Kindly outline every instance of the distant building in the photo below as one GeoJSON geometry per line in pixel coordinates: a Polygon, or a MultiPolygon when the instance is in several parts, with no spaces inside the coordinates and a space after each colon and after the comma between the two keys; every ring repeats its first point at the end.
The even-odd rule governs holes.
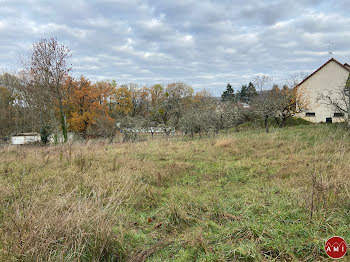
{"type": "Polygon", "coordinates": [[[11,144],[18,145],[28,144],[33,143],[41,141],[39,140],[41,139],[39,134],[37,133],[21,133],[13,135],[12,134],[11,140],[11,144]]]}
{"type": "Polygon", "coordinates": [[[298,116],[312,122],[318,123],[321,122],[342,122],[346,116],[332,105],[324,99],[324,94],[327,94],[331,99],[339,104],[343,103],[343,107],[345,107],[342,96],[342,91],[345,87],[350,73],[350,65],[346,63],[342,64],[333,58],[332,58],[324,64],[306,78],[298,85],[298,89],[301,94],[307,101],[308,106],[306,111],[299,114],[298,116]]]}
{"type": "Polygon", "coordinates": [[[248,103],[242,102],[238,102],[238,104],[244,108],[250,108],[250,105],[248,103]]]}

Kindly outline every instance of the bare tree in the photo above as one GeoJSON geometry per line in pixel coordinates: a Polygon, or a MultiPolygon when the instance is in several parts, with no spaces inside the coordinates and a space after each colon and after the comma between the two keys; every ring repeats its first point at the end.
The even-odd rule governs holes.
{"type": "Polygon", "coordinates": [[[60,124],[65,143],[67,140],[67,126],[63,103],[67,95],[67,90],[63,86],[65,80],[71,70],[68,64],[68,59],[71,57],[69,48],[64,45],[58,43],[56,38],[51,38],[49,39],[43,39],[38,42],[35,42],[30,52],[26,67],[29,74],[29,88],[31,88],[31,94],[34,96],[33,101],[39,103],[42,110],[49,110],[52,117],[56,116],[55,111],[58,111],[58,121],[60,124]]]}
{"type": "Polygon", "coordinates": [[[266,75],[262,74],[264,75],[258,75],[253,79],[253,83],[256,88],[257,88],[258,92],[258,96],[256,96],[253,100],[253,107],[256,113],[261,116],[264,120],[264,123],[265,129],[267,133],[269,132],[269,128],[268,123],[269,117],[274,117],[276,112],[276,110],[274,102],[270,90],[266,90],[266,88],[272,81],[273,80],[271,76],[266,75]]]}
{"type": "Polygon", "coordinates": [[[258,92],[262,92],[266,87],[272,83],[273,79],[271,76],[264,74],[260,74],[253,78],[253,83],[256,88],[258,92]]]}
{"type": "Polygon", "coordinates": [[[281,88],[278,87],[278,85],[274,85],[271,91],[269,91],[269,98],[271,101],[269,102],[272,108],[273,112],[273,117],[275,118],[276,122],[280,127],[285,127],[287,119],[298,113],[300,113],[308,108],[308,102],[307,97],[303,94],[303,90],[298,90],[298,88],[289,88],[286,84],[281,88]]]}
{"type": "Polygon", "coordinates": [[[195,133],[197,133],[201,131],[201,121],[201,113],[199,107],[192,105],[182,116],[179,121],[179,126],[182,131],[186,134],[190,134],[193,137],[195,133]]]}
{"type": "Polygon", "coordinates": [[[297,87],[298,84],[302,82],[305,78],[309,76],[310,75],[304,72],[297,72],[292,74],[291,74],[287,80],[286,81],[285,86],[286,84],[289,88],[293,88],[297,87]]]}
{"type": "Polygon", "coordinates": [[[240,103],[226,102],[221,106],[223,106],[222,125],[223,128],[232,128],[234,127],[238,132],[238,126],[244,122],[247,111],[243,107],[240,103]]]}
{"type": "Polygon", "coordinates": [[[264,120],[264,126],[267,134],[269,131],[269,119],[275,117],[278,111],[276,107],[276,102],[274,99],[273,91],[271,90],[265,90],[261,92],[260,91],[259,95],[254,98],[252,102],[253,112],[257,114],[260,118],[264,120]]]}
{"type": "Polygon", "coordinates": [[[208,96],[197,96],[191,105],[184,112],[182,116],[179,121],[179,125],[181,130],[187,134],[191,134],[192,137],[197,132],[200,136],[204,132],[206,133],[213,132],[217,133],[223,126],[222,124],[222,120],[224,112],[223,108],[220,108],[218,101],[212,97],[208,96]]]}
{"type": "Polygon", "coordinates": [[[202,133],[212,133],[217,134],[221,129],[225,129],[235,127],[237,129],[238,125],[244,121],[244,111],[243,107],[239,104],[235,103],[231,101],[223,102],[218,101],[214,98],[209,96],[205,96],[201,97],[197,96],[194,101],[191,105],[189,109],[187,109],[179,121],[180,129],[187,134],[191,134],[192,137],[196,132],[201,136],[202,133]]]}

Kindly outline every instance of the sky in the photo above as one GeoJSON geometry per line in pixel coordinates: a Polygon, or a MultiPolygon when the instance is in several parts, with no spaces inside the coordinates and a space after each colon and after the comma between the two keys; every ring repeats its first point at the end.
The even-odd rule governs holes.
{"type": "Polygon", "coordinates": [[[282,84],[294,74],[300,72],[311,73],[333,56],[342,63],[350,63],[350,0],[325,1],[321,0],[278,1],[226,0],[106,0],[93,1],[73,0],[46,1],[32,0],[0,0],[0,70],[17,71],[21,66],[18,58],[29,50],[32,44],[43,38],[57,37],[57,41],[71,48],[72,75],[76,77],[83,75],[94,81],[105,80],[116,80],[117,84],[136,83],[140,85],[164,84],[179,81],[189,84],[197,91],[206,89],[213,95],[220,95],[229,82],[236,90],[260,74],[270,75],[275,83],[282,84]],[[330,45],[333,55],[329,54],[330,45]]]}

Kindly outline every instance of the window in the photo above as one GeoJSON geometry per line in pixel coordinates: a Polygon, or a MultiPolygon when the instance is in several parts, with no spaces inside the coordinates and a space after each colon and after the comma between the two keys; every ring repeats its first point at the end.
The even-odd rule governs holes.
{"type": "Polygon", "coordinates": [[[334,113],[334,117],[344,117],[344,113],[334,113]]]}
{"type": "Polygon", "coordinates": [[[326,123],[332,123],[332,118],[326,118],[326,123]]]}
{"type": "Polygon", "coordinates": [[[306,112],[306,117],[315,117],[315,113],[313,112],[306,112]]]}

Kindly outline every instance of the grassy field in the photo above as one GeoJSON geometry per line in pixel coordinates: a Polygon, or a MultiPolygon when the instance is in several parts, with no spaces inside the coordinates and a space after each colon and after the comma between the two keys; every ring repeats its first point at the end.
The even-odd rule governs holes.
{"type": "MultiPolygon", "coordinates": [[[[348,133],[336,125],[304,125],[286,128],[273,128],[268,135],[262,130],[253,130],[198,139],[180,138],[165,140],[159,139],[134,143],[121,143],[109,144],[95,141],[83,144],[43,147],[7,147],[0,149],[0,261],[324,261],[328,260],[324,250],[324,241],[334,235],[342,236],[350,243],[350,137],[348,133]]],[[[350,258],[349,251],[344,261],[350,258]]]]}

